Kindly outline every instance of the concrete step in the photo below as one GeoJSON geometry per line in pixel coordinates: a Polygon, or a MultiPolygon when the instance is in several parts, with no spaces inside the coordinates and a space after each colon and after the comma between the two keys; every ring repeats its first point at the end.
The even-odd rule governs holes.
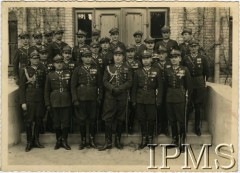
{"type": "MultiPolygon", "coordinates": [[[[199,144],[197,145],[204,144],[211,144],[212,140],[212,138],[211,134],[207,132],[203,132],[201,136],[197,136],[195,133],[191,132],[190,131],[187,135],[187,143],[192,144],[199,144]]],[[[133,144],[139,144],[141,141],[141,135],[138,133],[136,133],[132,135],[123,134],[122,137],[121,141],[124,145],[133,144]]],[[[40,140],[43,144],[46,143],[54,143],[56,142],[56,138],[54,133],[46,133],[40,135],[40,140]]],[[[170,136],[166,136],[161,134],[161,135],[158,136],[154,138],[154,143],[161,144],[167,144],[171,143],[171,139],[172,140],[170,136]]],[[[69,134],[69,136],[68,140],[69,144],[75,144],[80,143],[80,135],[78,134],[69,134]]],[[[101,133],[96,135],[95,140],[97,144],[104,144],[105,138],[104,133],[101,133]]],[[[23,133],[21,135],[21,142],[25,144],[26,144],[26,135],[27,134],[23,133]]],[[[114,134],[113,137],[114,139],[114,134]]]]}

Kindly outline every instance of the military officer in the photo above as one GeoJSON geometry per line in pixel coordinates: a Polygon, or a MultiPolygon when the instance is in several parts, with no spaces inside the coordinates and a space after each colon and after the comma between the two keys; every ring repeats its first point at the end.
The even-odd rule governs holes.
{"type": "Polygon", "coordinates": [[[141,31],[137,31],[133,34],[135,43],[134,46],[136,51],[134,52],[136,52],[135,56],[137,60],[141,60],[140,57],[141,57],[141,53],[145,50],[146,50],[146,45],[142,43],[143,32],[141,31]]]}
{"type": "Polygon", "coordinates": [[[119,39],[119,29],[114,27],[115,28],[113,28],[109,31],[111,39],[110,47],[110,51],[111,49],[113,52],[116,47],[120,47],[124,52],[124,56],[125,54],[126,48],[124,44],[125,43],[120,42],[119,39]]]}
{"type": "Polygon", "coordinates": [[[39,133],[42,120],[45,112],[44,99],[44,91],[45,73],[45,69],[40,67],[39,64],[39,55],[37,51],[35,49],[30,55],[30,59],[31,65],[25,68],[24,69],[24,73],[21,73],[19,90],[20,92],[20,103],[22,107],[23,110],[26,111],[25,118],[27,138],[27,145],[25,151],[28,152],[34,147],[40,148],[44,148],[44,147],[39,141],[39,133]],[[32,127],[34,122],[35,123],[34,128],[32,127]],[[34,131],[31,130],[34,129],[34,131]]]}
{"type": "Polygon", "coordinates": [[[100,41],[101,51],[99,54],[99,58],[103,60],[103,64],[102,67],[103,71],[104,71],[107,65],[112,64],[113,64],[113,54],[111,50],[110,49],[110,38],[106,37],[102,37],[100,41]]]}
{"type": "Polygon", "coordinates": [[[59,27],[56,27],[56,29],[54,31],[55,42],[54,40],[51,44],[50,43],[48,48],[49,52],[49,57],[51,61],[52,61],[54,57],[58,54],[62,54],[62,51],[65,46],[68,45],[68,44],[62,41],[63,36],[64,32],[63,28],[59,27]]]}
{"type": "Polygon", "coordinates": [[[92,42],[97,42],[98,44],[100,40],[98,39],[100,39],[100,35],[101,31],[97,29],[93,29],[92,32],[92,42]]]}
{"type": "Polygon", "coordinates": [[[72,56],[73,60],[78,62],[80,64],[82,63],[81,56],[82,52],[87,49],[90,49],[89,45],[88,45],[85,43],[86,39],[86,37],[87,33],[80,29],[76,34],[77,37],[78,45],[73,48],[72,52],[72,56]]]}
{"type": "Polygon", "coordinates": [[[165,69],[170,67],[171,66],[171,62],[169,61],[167,61],[167,50],[165,47],[161,46],[160,46],[158,50],[159,60],[153,64],[153,67],[158,68],[160,72],[162,81],[163,83],[163,90],[162,99],[162,103],[158,108],[158,116],[157,122],[158,126],[157,131],[158,129],[158,134],[164,133],[167,137],[169,135],[168,126],[168,120],[166,106],[166,91],[167,93],[165,82],[165,69]]]}
{"type": "Polygon", "coordinates": [[[101,69],[103,66],[103,61],[102,57],[99,56],[100,45],[99,43],[94,41],[95,42],[91,42],[90,45],[91,48],[90,49],[92,53],[92,63],[96,65],[97,67],[101,69]]]}
{"type": "Polygon", "coordinates": [[[63,49],[63,54],[62,52],[63,58],[63,69],[67,69],[68,70],[72,73],[74,69],[75,69],[77,65],[76,62],[75,63],[72,59],[72,55],[71,52],[72,48],[71,47],[67,45],[67,47],[66,45],[63,49]]]}
{"type": "Polygon", "coordinates": [[[141,127],[142,139],[140,146],[139,144],[139,149],[142,149],[147,146],[148,143],[151,144],[153,143],[153,137],[155,122],[157,114],[157,105],[160,105],[162,101],[162,88],[163,86],[160,73],[158,69],[153,67],[151,67],[152,56],[150,52],[146,51],[145,50],[142,54],[142,60],[143,68],[137,69],[134,74],[134,78],[132,90],[132,98],[133,102],[136,106],[136,112],[137,118],[139,121],[141,127]]]}
{"type": "MultiPolygon", "coordinates": [[[[134,46],[132,45],[128,45],[126,48],[126,62],[125,62],[133,71],[133,72],[142,67],[142,66],[141,62],[135,59],[135,55],[136,51],[134,46]]],[[[129,97],[128,112],[128,133],[131,134],[133,133],[134,122],[135,116],[135,109],[133,105],[133,103],[131,97],[131,93],[129,93],[129,97]]],[[[129,91],[131,92],[131,88],[129,91]]]]}
{"type": "Polygon", "coordinates": [[[39,49],[42,45],[43,37],[42,33],[40,31],[36,30],[32,36],[33,36],[35,44],[29,48],[29,53],[33,52],[34,50],[39,51],[39,49]]]}
{"type": "Polygon", "coordinates": [[[149,52],[150,54],[151,52],[152,58],[152,63],[154,63],[158,61],[159,61],[158,54],[157,56],[157,51],[154,50],[155,40],[155,39],[148,37],[150,38],[146,38],[144,41],[146,46],[146,49],[145,50],[149,52]]]}
{"type": "Polygon", "coordinates": [[[22,47],[18,48],[14,56],[13,68],[14,76],[14,77],[16,84],[19,84],[20,73],[24,71],[21,70],[24,69],[29,63],[29,40],[30,36],[29,36],[28,32],[22,32],[19,36],[19,37],[21,40],[22,47]]]}
{"type": "Polygon", "coordinates": [[[166,49],[167,47],[168,52],[168,56],[169,56],[172,49],[179,49],[178,43],[174,40],[170,39],[170,35],[171,33],[170,28],[169,26],[165,26],[161,28],[161,29],[163,40],[160,41],[155,44],[155,50],[157,51],[160,45],[165,47],[166,49]]]}
{"type": "Polygon", "coordinates": [[[52,62],[50,62],[50,60],[48,58],[48,50],[46,46],[41,46],[38,51],[40,56],[40,65],[41,65],[45,68],[47,73],[49,73],[49,72],[54,70],[54,67],[52,62]]]}
{"type": "Polygon", "coordinates": [[[96,65],[92,63],[91,58],[92,60],[92,53],[89,49],[83,52],[82,57],[83,65],[76,68],[73,73],[71,81],[72,98],[75,108],[75,113],[80,125],[81,142],[79,146],[79,150],[83,149],[87,146],[86,141],[86,120],[89,120],[89,144],[91,148],[96,148],[94,140],[95,135],[96,131],[96,124],[97,102],[102,100],[102,80],[101,73],[96,65]]]}
{"type": "Polygon", "coordinates": [[[105,143],[103,147],[99,149],[100,151],[112,148],[112,123],[116,120],[116,126],[115,145],[118,149],[122,149],[123,145],[120,142],[122,132],[123,124],[125,117],[127,102],[128,89],[132,86],[132,74],[131,70],[127,65],[123,63],[123,50],[118,46],[114,51],[114,64],[107,66],[104,72],[103,81],[105,89],[105,94],[103,112],[103,119],[105,122],[105,143]]]}
{"type": "Polygon", "coordinates": [[[209,75],[209,65],[206,57],[202,55],[198,52],[199,47],[199,43],[196,39],[192,39],[189,44],[190,54],[185,56],[183,59],[183,65],[187,67],[189,69],[192,79],[193,88],[193,92],[190,96],[191,100],[190,99],[189,104],[193,103],[195,111],[195,133],[199,136],[201,135],[200,124],[201,117],[201,113],[203,108],[204,97],[205,93],[205,81],[208,79],[209,75]]]}
{"type": "Polygon", "coordinates": [[[173,49],[171,52],[170,61],[171,59],[172,66],[166,68],[165,73],[165,79],[167,90],[166,101],[168,118],[171,125],[172,133],[172,144],[176,146],[180,147],[181,152],[184,152],[184,148],[181,144],[185,144],[186,132],[186,128],[185,123],[186,125],[185,105],[187,94],[187,92],[190,96],[192,91],[192,86],[191,77],[189,71],[186,67],[182,66],[179,65],[181,58],[181,54],[179,50],[173,49]],[[180,141],[179,143],[178,128],[177,123],[179,123],[180,128],[180,141]]]}
{"type": "Polygon", "coordinates": [[[48,28],[44,30],[44,36],[46,41],[45,42],[45,46],[48,47],[53,41],[53,37],[54,31],[49,28],[48,28]]]}
{"type": "Polygon", "coordinates": [[[55,66],[55,71],[51,72],[47,75],[45,87],[45,91],[44,95],[45,99],[45,106],[46,104],[48,110],[52,110],[53,114],[53,125],[55,130],[57,142],[54,148],[56,150],[60,148],[61,147],[65,148],[67,150],[71,150],[71,149],[67,142],[68,136],[69,121],[71,112],[72,101],[70,89],[70,76],[71,74],[69,70],[64,70],[63,67],[63,58],[61,55],[57,55],[53,58],[54,68],[55,66]]]}

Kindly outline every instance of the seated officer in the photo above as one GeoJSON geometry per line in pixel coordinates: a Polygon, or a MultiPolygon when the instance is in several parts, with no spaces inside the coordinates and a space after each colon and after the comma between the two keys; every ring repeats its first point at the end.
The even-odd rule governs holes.
{"type": "Polygon", "coordinates": [[[25,119],[24,121],[26,124],[27,141],[27,145],[25,151],[29,152],[34,146],[38,148],[44,148],[44,147],[39,141],[39,136],[41,124],[45,113],[44,98],[44,91],[45,73],[45,69],[40,66],[39,65],[39,55],[37,51],[35,49],[30,55],[30,59],[31,65],[25,68],[23,73],[21,74],[20,79],[19,94],[20,92],[20,102],[23,110],[26,111],[25,119]],[[33,123],[35,124],[33,129],[33,123]],[[34,129],[34,131],[31,130],[34,129]]]}
{"type": "Polygon", "coordinates": [[[137,60],[140,60],[141,54],[146,48],[146,45],[142,43],[142,39],[143,33],[142,31],[137,31],[133,34],[135,42],[134,46],[136,54],[135,56],[137,60]]]}
{"type": "Polygon", "coordinates": [[[140,145],[139,144],[139,149],[142,149],[148,145],[146,144],[153,144],[153,137],[154,129],[157,113],[157,106],[155,105],[160,105],[162,101],[162,89],[163,85],[162,83],[161,76],[158,69],[153,67],[151,67],[151,62],[152,60],[151,53],[144,51],[142,55],[142,60],[143,68],[136,70],[134,74],[134,78],[132,90],[132,98],[133,102],[136,106],[136,115],[141,127],[142,139],[142,141],[140,145]]]}
{"type": "Polygon", "coordinates": [[[104,105],[103,109],[103,113],[102,117],[105,122],[105,145],[99,149],[100,151],[112,148],[112,125],[115,120],[116,122],[116,126],[115,145],[118,149],[122,149],[123,145],[120,142],[124,120],[125,120],[128,91],[132,84],[132,74],[131,70],[128,66],[123,63],[123,50],[118,46],[114,51],[114,64],[107,66],[104,72],[103,81],[105,89],[104,105]]]}
{"type": "Polygon", "coordinates": [[[73,73],[71,81],[72,98],[75,108],[75,113],[80,125],[81,143],[79,146],[79,150],[83,149],[87,146],[86,141],[86,120],[89,120],[89,144],[91,148],[96,148],[94,140],[95,135],[96,131],[96,122],[97,104],[98,100],[100,102],[102,98],[102,80],[101,73],[96,65],[92,63],[91,58],[92,58],[92,54],[90,50],[83,51],[82,57],[83,65],[76,68],[73,73]]]}
{"type": "Polygon", "coordinates": [[[171,125],[172,133],[172,144],[176,146],[180,147],[181,152],[184,152],[184,148],[181,144],[185,144],[186,132],[186,126],[185,103],[187,100],[188,93],[190,96],[192,91],[192,86],[191,77],[189,71],[186,67],[182,66],[179,65],[179,64],[181,60],[181,54],[179,50],[172,49],[170,59],[171,60],[172,66],[167,67],[165,71],[165,81],[167,89],[166,102],[168,119],[171,125]],[[179,123],[180,128],[180,146],[179,143],[179,135],[177,123],[179,123]]]}
{"type": "Polygon", "coordinates": [[[45,106],[46,104],[48,111],[52,110],[53,116],[53,125],[55,130],[57,143],[54,148],[56,150],[60,148],[61,147],[65,148],[67,150],[71,150],[70,146],[69,146],[67,141],[68,137],[68,132],[71,110],[72,101],[71,97],[70,88],[70,78],[71,74],[69,70],[64,70],[63,67],[63,57],[60,55],[56,55],[53,59],[55,69],[56,70],[51,72],[47,75],[45,87],[45,106]]]}

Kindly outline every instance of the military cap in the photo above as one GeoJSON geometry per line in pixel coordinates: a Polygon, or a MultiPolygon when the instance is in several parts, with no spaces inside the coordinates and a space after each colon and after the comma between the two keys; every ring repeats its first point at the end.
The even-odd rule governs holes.
{"type": "Polygon", "coordinates": [[[158,53],[163,52],[167,52],[167,51],[166,47],[160,45],[158,49],[158,53]]]}
{"type": "Polygon", "coordinates": [[[79,29],[77,33],[75,34],[77,35],[81,35],[86,36],[87,34],[87,33],[80,29],[79,29]]]}
{"type": "Polygon", "coordinates": [[[90,45],[92,48],[96,48],[100,47],[100,44],[98,42],[94,41],[90,43],[90,45]]]}
{"type": "Polygon", "coordinates": [[[23,32],[19,34],[19,38],[23,39],[24,38],[28,37],[29,39],[30,36],[28,32],[26,31],[23,32]]]}
{"type": "Polygon", "coordinates": [[[184,28],[181,34],[182,36],[185,32],[186,33],[192,34],[192,29],[190,28],[184,28]]]}
{"type": "Polygon", "coordinates": [[[30,53],[30,58],[35,59],[39,58],[40,57],[38,52],[35,50],[34,51],[30,53]]]}
{"type": "Polygon", "coordinates": [[[195,39],[193,39],[189,41],[189,46],[194,46],[199,45],[199,41],[195,39]]]}
{"type": "Polygon", "coordinates": [[[114,54],[123,54],[123,50],[119,47],[116,47],[114,50],[114,54]]]}
{"type": "Polygon", "coordinates": [[[109,32],[111,35],[117,33],[119,33],[119,29],[114,27],[115,28],[112,28],[109,32]]]}
{"type": "Polygon", "coordinates": [[[64,33],[64,29],[61,27],[59,26],[55,28],[54,33],[54,34],[63,33],[64,33]]]}
{"type": "Polygon", "coordinates": [[[126,47],[126,51],[133,50],[135,50],[135,47],[131,44],[126,47]]]}
{"type": "Polygon", "coordinates": [[[71,48],[69,45],[67,45],[63,48],[63,52],[71,52],[72,49],[71,48]]]}
{"type": "Polygon", "coordinates": [[[44,35],[47,36],[51,35],[55,32],[49,28],[48,28],[44,30],[44,35]]]}
{"type": "Polygon", "coordinates": [[[35,38],[38,37],[42,37],[42,33],[38,30],[36,30],[32,36],[35,38]]]}
{"type": "Polygon", "coordinates": [[[57,54],[53,59],[54,64],[55,63],[59,62],[63,62],[63,58],[62,55],[57,54]]]}
{"type": "Polygon", "coordinates": [[[92,56],[92,54],[91,50],[87,49],[86,50],[82,52],[82,57],[91,56],[92,56]]]}
{"type": "Polygon", "coordinates": [[[39,53],[44,53],[48,52],[48,48],[47,50],[46,46],[42,46],[38,49],[39,53]]]}
{"type": "Polygon", "coordinates": [[[172,49],[172,50],[170,54],[171,56],[169,57],[174,57],[175,55],[179,55],[180,57],[181,53],[180,51],[176,49],[172,49]]]}
{"type": "Polygon", "coordinates": [[[100,44],[108,42],[109,44],[110,42],[110,38],[106,37],[104,37],[100,39],[100,44]]]}
{"type": "Polygon", "coordinates": [[[155,39],[150,37],[148,38],[147,38],[143,41],[146,43],[152,43],[156,40],[155,39]]]}
{"type": "Polygon", "coordinates": [[[132,35],[135,37],[137,35],[143,36],[143,32],[141,31],[137,31],[132,35]]]}
{"type": "Polygon", "coordinates": [[[92,36],[99,36],[101,31],[97,29],[93,29],[92,34],[92,36]]]}
{"type": "Polygon", "coordinates": [[[161,29],[162,32],[170,32],[170,27],[168,26],[163,26],[161,29]]]}
{"type": "Polygon", "coordinates": [[[151,58],[152,56],[153,55],[149,52],[150,51],[144,50],[141,55],[142,58],[151,58]]]}

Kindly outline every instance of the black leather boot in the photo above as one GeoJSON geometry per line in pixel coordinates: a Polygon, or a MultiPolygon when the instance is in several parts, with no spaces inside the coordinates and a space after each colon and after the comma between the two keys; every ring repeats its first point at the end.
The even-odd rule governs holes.
{"type": "Polygon", "coordinates": [[[27,126],[26,131],[27,141],[27,145],[25,149],[25,152],[29,152],[32,148],[32,130],[31,126],[27,126]]]}
{"type": "Polygon", "coordinates": [[[147,142],[147,137],[146,136],[142,136],[141,144],[138,146],[138,149],[142,149],[146,147],[148,143],[147,142]]]}
{"type": "Polygon", "coordinates": [[[120,142],[121,138],[122,128],[123,122],[122,121],[118,121],[117,124],[116,131],[115,140],[115,144],[116,148],[121,149],[123,149],[123,146],[120,142]]]}
{"type": "Polygon", "coordinates": [[[91,134],[89,137],[89,144],[90,148],[97,148],[97,147],[95,143],[94,138],[91,134]]]}
{"type": "Polygon", "coordinates": [[[148,136],[148,144],[153,144],[153,136],[148,136]]]}
{"type": "Polygon", "coordinates": [[[174,145],[169,148],[175,147],[178,147],[179,145],[179,140],[177,130],[177,123],[171,126],[172,132],[172,140],[171,144],[174,145]]]}
{"type": "Polygon", "coordinates": [[[180,152],[183,152],[181,153],[185,152],[185,146],[181,145],[184,144],[185,144],[186,134],[185,126],[183,125],[181,125],[180,128],[180,152]]]}
{"type": "Polygon", "coordinates": [[[113,148],[112,147],[112,127],[110,123],[105,123],[105,142],[104,146],[103,146],[97,150],[102,151],[109,149],[113,148]]]}
{"type": "Polygon", "coordinates": [[[44,148],[44,147],[39,141],[39,127],[36,123],[35,125],[34,132],[35,137],[34,142],[34,146],[38,148],[44,148]]]}
{"type": "Polygon", "coordinates": [[[61,145],[62,141],[62,133],[61,129],[55,129],[56,136],[56,140],[57,140],[56,144],[54,148],[54,150],[57,150],[61,147],[62,143],[61,145]]]}
{"type": "Polygon", "coordinates": [[[195,113],[195,132],[197,136],[201,136],[200,121],[201,115],[200,117],[201,113],[200,106],[198,106],[200,105],[196,106],[195,113]]]}
{"type": "Polygon", "coordinates": [[[122,148],[123,150],[123,146],[120,142],[121,137],[116,135],[115,138],[115,144],[116,148],[121,150],[122,148]]]}
{"type": "Polygon", "coordinates": [[[82,137],[81,142],[79,146],[79,150],[83,150],[86,146],[86,138],[84,137],[82,137]]]}
{"type": "Polygon", "coordinates": [[[68,136],[68,128],[64,128],[62,131],[62,147],[67,150],[71,150],[70,146],[68,144],[68,140],[67,142],[68,136]]]}

